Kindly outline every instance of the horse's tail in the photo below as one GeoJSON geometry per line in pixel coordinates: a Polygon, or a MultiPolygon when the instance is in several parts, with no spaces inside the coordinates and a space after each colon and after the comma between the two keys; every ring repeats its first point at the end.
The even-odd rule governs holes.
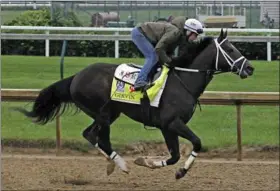
{"type": "Polygon", "coordinates": [[[45,88],[41,90],[39,94],[35,100],[33,107],[31,111],[27,111],[26,109],[20,108],[13,108],[16,110],[22,113],[26,116],[32,118],[34,118],[34,122],[41,124],[45,124],[49,121],[53,120],[58,114],[60,115],[65,111],[66,107],[69,103],[72,103],[72,98],[70,94],[70,86],[74,76],[69,77],[56,82],[45,88]],[[60,111],[61,107],[63,109],[60,111]]]}

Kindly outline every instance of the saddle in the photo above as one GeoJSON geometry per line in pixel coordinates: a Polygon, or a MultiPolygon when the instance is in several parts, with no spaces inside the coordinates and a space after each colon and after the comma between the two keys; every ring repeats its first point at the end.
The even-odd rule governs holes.
{"type": "MultiPolygon", "coordinates": [[[[141,65],[137,65],[133,63],[126,63],[118,66],[115,72],[115,78],[125,83],[132,85],[134,85],[135,82],[142,67],[141,65]]],[[[148,76],[148,80],[149,84],[153,84],[153,82],[157,80],[161,75],[162,71],[162,66],[158,65],[156,65],[151,71],[148,76]]]]}
{"type": "Polygon", "coordinates": [[[125,102],[131,104],[137,104],[141,105],[142,112],[144,124],[145,126],[145,121],[149,119],[151,115],[150,114],[150,108],[151,106],[155,107],[159,107],[161,96],[164,90],[168,75],[169,70],[166,66],[162,66],[156,65],[152,70],[148,76],[148,80],[149,84],[142,92],[138,91],[134,92],[130,91],[135,82],[142,67],[133,63],[125,63],[120,65],[116,68],[115,72],[111,90],[111,99],[115,101],[121,102],[125,102]]]}

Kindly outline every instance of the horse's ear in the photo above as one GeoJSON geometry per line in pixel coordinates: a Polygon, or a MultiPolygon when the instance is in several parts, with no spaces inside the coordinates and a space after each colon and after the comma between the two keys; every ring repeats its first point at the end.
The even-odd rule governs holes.
{"type": "Polygon", "coordinates": [[[220,36],[218,38],[219,43],[221,41],[222,41],[224,33],[223,35],[223,29],[221,28],[220,36]]]}
{"type": "Polygon", "coordinates": [[[227,31],[226,29],[224,36],[225,39],[227,36],[227,31]]]}

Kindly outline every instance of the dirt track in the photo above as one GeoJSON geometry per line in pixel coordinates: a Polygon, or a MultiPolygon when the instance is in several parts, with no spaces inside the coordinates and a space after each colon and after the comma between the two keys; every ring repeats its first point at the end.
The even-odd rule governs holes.
{"type": "Polygon", "coordinates": [[[38,190],[230,190],[279,190],[279,161],[248,161],[241,162],[217,160],[197,160],[192,169],[186,177],[178,181],[175,180],[174,175],[176,170],[183,165],[184,159],[180,160],[179,164],[160,169],[152,170],[134,165],[132,158],[126,158],[130,167],[131,171],[129,175],[123,173],[117,168],[109,178],[106,174],[107,161],[100,157],[61,157],[26,155],[2,155],[2,189],[25,190],[29,189],[38,190]]]}

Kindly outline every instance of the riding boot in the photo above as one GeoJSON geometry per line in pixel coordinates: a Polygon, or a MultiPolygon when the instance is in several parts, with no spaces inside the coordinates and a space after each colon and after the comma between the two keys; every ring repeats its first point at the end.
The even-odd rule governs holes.
{"type": "Polygon", "coordinates": [[[134,84],[134,90],[136,91],[143,90],[148,84],[148,82],[144,81],[138,81],[138,82],[134,84]]]}

